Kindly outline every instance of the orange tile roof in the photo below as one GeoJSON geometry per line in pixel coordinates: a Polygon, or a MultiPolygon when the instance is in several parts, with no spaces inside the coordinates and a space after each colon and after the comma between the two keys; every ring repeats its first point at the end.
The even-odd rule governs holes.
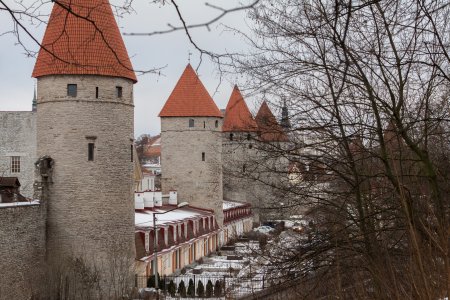
{"type": "Polygon", "coordinates": [[[47,75],[73,75],[98,75],[122,77],[137,81],[131,63],[108,0],[60,0],[54,5],[42,43],[32,76],[36,78],[47,75]]]}
{"type": "Polygon", "coordinates": [[[159,117],[222,117],[222,114],[205,88],[190,64],[188,64],[164,106],[159,114],[159,117]]]}
{"type": "Polygon", "coordinates": [[[271,142],[276,141],[281,142],[285,142],[289,140],[283,129],[279,124],[270,109],[266,102],[264,101],[261,106],[255,118],[255,120],[258,126],[261,141],[271,142]]]}
{"type": "Polygon", "coordinates": [[[257,125],[245,102],[239,89],[237,86],[235,86],[231,95],[228,103],[226,109],[225,116],[222,129],[224,132],[237,131],[242,132],[257,131],[257,125]]]}

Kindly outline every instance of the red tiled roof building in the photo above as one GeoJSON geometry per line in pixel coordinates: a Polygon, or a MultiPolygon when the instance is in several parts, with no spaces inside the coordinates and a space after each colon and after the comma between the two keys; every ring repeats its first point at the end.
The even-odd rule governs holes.
{"type": "Polygon", "coordinates": [[[135,82],[137,80],[108,0],[59,0],[54,5],[33,72],[32,76],[36,78],[47,75],[101,75],[128,78],[135,82]]]}
{"type": "Polygon", "coordinates": [[[161,117],[222,117],[221,113],[211,97],[190,64],[188,64],[176,85],[162,109],[159,115],[161,117]]]}
{"type": "Polygon", "coordinates": [[[287,142],[288,138],[280,124],[277,121],[266,102],[264,101],[261,106],[255,118],[255,120],[258,126],[258,129],[261,141],[268,142],[287,142]]]}
{"type": "Polygon", "coordinates": [[[257,131],[257,125],[245,102],[239,89],[237,86],[235,86],[231,95],[228,103],[226,108],[224,120],[222,130],[225,132],[250,132],[257,131]]]}

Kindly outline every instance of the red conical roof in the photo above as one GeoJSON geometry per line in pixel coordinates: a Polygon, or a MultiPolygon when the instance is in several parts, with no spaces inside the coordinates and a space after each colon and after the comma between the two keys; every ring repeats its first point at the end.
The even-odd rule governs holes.
{"type": "Polygon", "coordinates": [[[98,75],[122,77],[137,81],[131,63],[108,0],[59,0],[53,8],[34,69],[32,76],[37,77],[48,75],[98,75]]]}
{"type": "Polygon", "coordinates": [[[222,114],[205,88],[190,64],[188,64],[172,92],[161,111],[158,117],[222,117],[222,114]]]}
{"type": "Polygon", "coordinates": [[[235,131],[242,132],[257,131],[257,125],[254,119],[247,106],[245,101],[242,96],[240,91],[237,86],[235,86],[231,95],[228,103],[226,109],[222,130],[225,132],[235,131]]]}
{"type": "Polygon", "coordinates": [[[264,101],[261,106],[255,118],[260,133],[260,137],[262,141],[272,142],[275,141],[282,142],[289,141],[283,129],[279,124],[270,109],[266,102],[264,101]]]}

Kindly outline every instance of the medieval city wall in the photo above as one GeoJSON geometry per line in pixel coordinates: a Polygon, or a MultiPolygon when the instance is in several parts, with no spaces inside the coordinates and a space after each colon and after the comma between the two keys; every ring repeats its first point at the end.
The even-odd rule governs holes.
{"type": "Polygon", "coordinates": [[[14,203],[0,204],[0,248],[2,252],[0,262],[0,300],[21,299],[30,299],[31,293],[39,291],[41,285],[40,281],[43,277],[44,261],[46,253],[45,243],[46,241],[45,231],[46,218],[45,205],[41,204],[28,204],[24,206],[18,206],[14,203]]]}
{"type": "Polygon", "coordinates": [[[34,171],[34,164],[36,160],[36,113],[29,111],[22,111],[12,112],[0,111],[0,176],[9,177],[18,177],[21,184],[20,192],[23,196],[31,198],[33,195],[34,171]],[[12,172],[11,167],[11,156],[20,156],[20,172],[12,172]]]}

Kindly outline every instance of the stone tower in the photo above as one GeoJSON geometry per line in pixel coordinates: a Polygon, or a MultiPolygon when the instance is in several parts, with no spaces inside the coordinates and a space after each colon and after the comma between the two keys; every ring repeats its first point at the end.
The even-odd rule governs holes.
{"type": "MultiPolygon", "coordinates": [[[[244,100],[238,87],[236,85],[233,90],[226,108],[223,127],[223,153],[224,199],[251,203],[254,209],[259,206],[254,195],[254,181],[250,179],[254,175],[255,164],[259,163],[255,159],[255,153],[256,149],[255,144],[257,140],[257,125],[244,100]]],[[[254,217],[257,218],[258,214],[254,212],[254,217]]]]}
{"type": "MultiPolygon", "coordinates": [[[[134,72],[108,0],[63,0],[54,5],[32,76],[37,78],[37,157],[48,155],[53,159],[53,170],[48,197],[47,256],[49,263],[59,263],[63,258],[82,257],[89,265],[94,264],[100,268],[110,268],[113,257],[118,255],[126,267],[132,267],[134,257],[133,155],[133,84],[137,81],[134,72]]],[[[108,284],[109,272],[101,272],[104,283],[108,284]]]]}
{"type": "Polygon", "coordinates": [[[184,71],[174,89],[166,102],[159,115],[161,119],[161,158],[162,176],[161,181],[163,193],[167,194],[170,190],[177,190],[179,202],[187,201],[190,205],[201,208],[214,210],[219,225],[223,225],[222,190],[222,141],[221,137],[222,123],[222,115],[195,72],[189,64],[184,71]]]}

